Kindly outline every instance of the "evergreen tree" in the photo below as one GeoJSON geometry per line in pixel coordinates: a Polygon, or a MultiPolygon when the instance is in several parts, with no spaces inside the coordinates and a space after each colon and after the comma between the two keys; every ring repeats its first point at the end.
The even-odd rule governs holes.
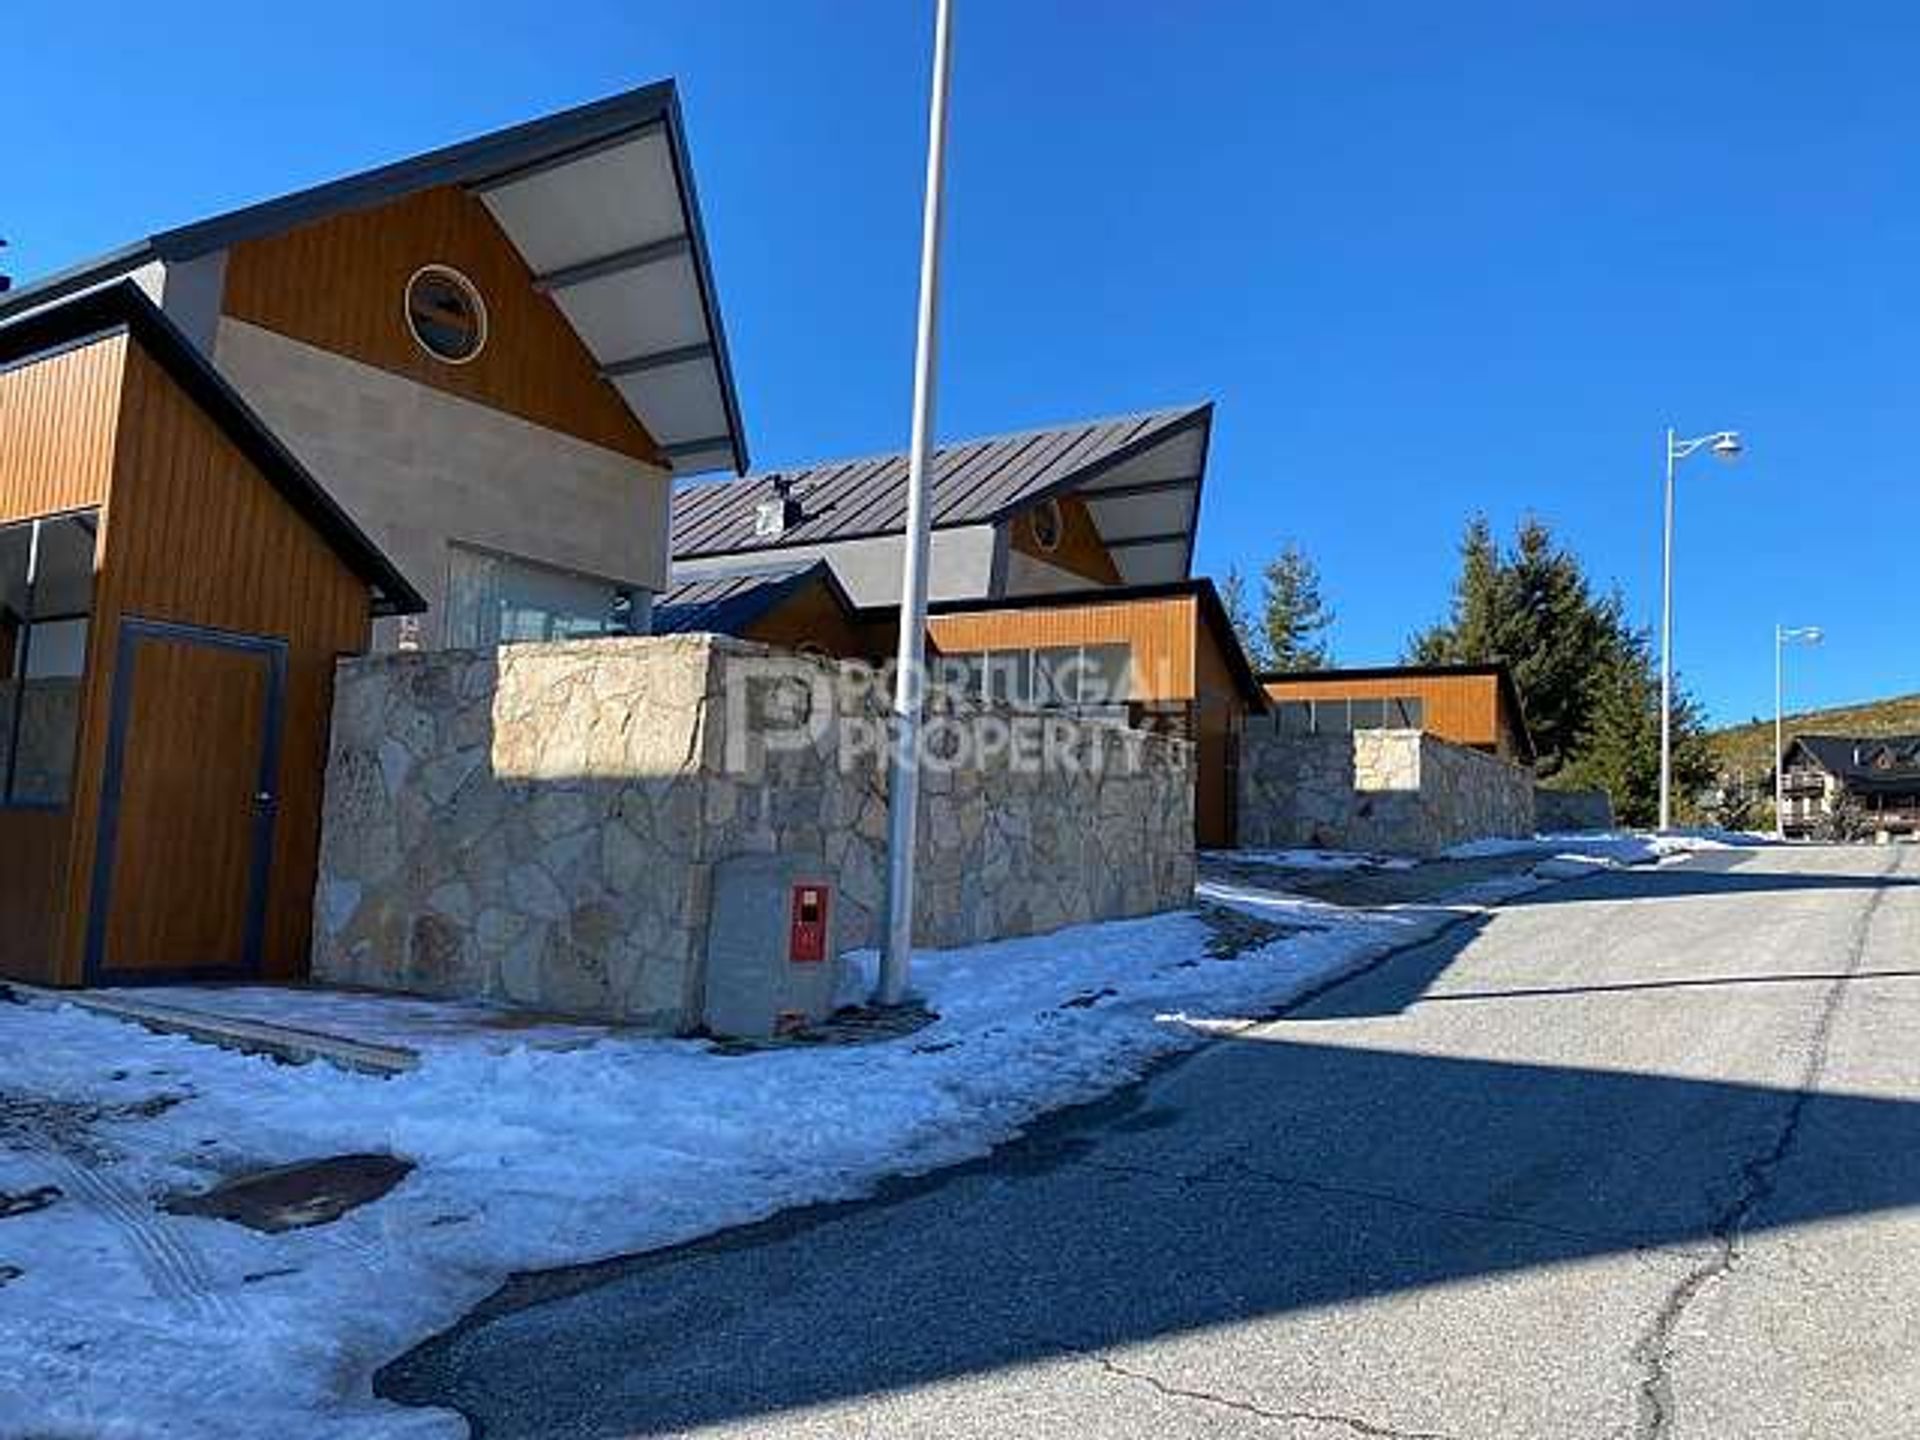
{"type": "Polygon", "coordinates": [[[1251,611],[1244,574],[1236,563],[1229,567],[1222,581],[1219,592],[1223,608],[1250,664],[1257,673],[1271,668],[1271,659],[1266,647],[1264,633],[1256,624],[1251,611]]]}
{"type": "Polygon", "coordinates": [[[1291,541],[1263,570],[1263,617],[1268,669],[1291,672],[1328,668],[1333,663],[1328,633],[1336,617],[1323,598],[1319,573],[1311,559],[1291,541]]]}
{"type": "MultiPolygon", "coordinates": [[[[1576,787],[1595,787],[1607,790],[1618,818],[1628,825],[1651,826],[1658,822],[1660,743],[1660,684],[1647,635],[1622,626],[1614,633],[1613,652],[1594,677],[1592,705],[1580,750],[1564,768],[1561,779],[1576,787]]],[[[1676,687],[1673,710],[1673,777],[1676,814],[1685,819],[1701,819],[1709,804],[1717,770],[1705,740],[1705,728],[1697,706],[1676,687]]]]}

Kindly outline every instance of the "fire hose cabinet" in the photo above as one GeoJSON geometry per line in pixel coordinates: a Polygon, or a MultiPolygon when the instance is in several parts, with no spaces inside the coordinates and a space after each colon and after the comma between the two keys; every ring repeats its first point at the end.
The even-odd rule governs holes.
{"type": "Polygon", "coordinates": [[[764,1038],[825,1019],[832,1011],[841,970],[836,940],[837,898],[833,885],[816,860],[793,856],[755,854],[734,857],[716,864],[711,887],[706,964],[704,1018],[708,1030],[719,1035],[764,1038]]]}

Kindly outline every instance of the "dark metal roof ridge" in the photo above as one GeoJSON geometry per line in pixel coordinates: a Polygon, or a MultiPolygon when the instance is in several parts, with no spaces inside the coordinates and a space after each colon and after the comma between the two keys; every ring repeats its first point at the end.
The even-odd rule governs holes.
{"type": "Polygon", "coordinates": [[[132,280],[124,280],[76,296],[0,326],[0,364],[26,359],[80,340],[125,329],[221,428],[263,475],[377,593],[375,613],[385,615],[420,613],[428,607],[420,594],[247,403],[132,280]]]}

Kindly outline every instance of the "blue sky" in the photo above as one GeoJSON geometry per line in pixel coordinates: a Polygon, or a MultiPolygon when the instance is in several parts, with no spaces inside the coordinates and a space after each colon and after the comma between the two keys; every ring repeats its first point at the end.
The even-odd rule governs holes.
{"type": "MultiPolygon", "coordinates": [[[[1339,616],[1335,650],[1349,664],[1392,661],[1408,633],[1442,612],[1463,519],[1481,509],[1503,530],[1539,514],[1649,621],[1657,612],[1661,431],[1741,427],[1751,450],[1736,468],[1689,461],[1680,498],[1679,657],[1686,680],[1720,720],[1770,712],[1773,621],[1825,625],[1827,646],[1792,656],[1791,698],[1811,705],[1920,689],[1920,496],[1908,447],[1920,401],[1920,128],[1899,60],[1920,45],[1920,14],[1900,5],[1674,4],[1209,4],[957,0],[940,433],[954,437],[1205,398],[1219,404],[1199,563],[1215,574],[1297,539],[1319,560],[1339,616]]],[[[930,23],[922,3],[401,3],[113,5],[12,0],[0,216],[10,270],[24,279],[166,226],[667,75],[679,79],[755,463],[772,466],[905,444],[930,23]]]]}

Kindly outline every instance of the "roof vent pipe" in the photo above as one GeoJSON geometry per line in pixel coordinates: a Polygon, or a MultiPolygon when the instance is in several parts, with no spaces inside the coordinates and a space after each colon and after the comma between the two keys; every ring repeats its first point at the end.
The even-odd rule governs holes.
{"type": "Polygon", "coordinates": [[[754,533],[756,538],[778,538],[805,518],[799,501],[794,494],[794,477],[775,475],[772,479],[773,496],[757,503],[755,508],[754,533]]]}

